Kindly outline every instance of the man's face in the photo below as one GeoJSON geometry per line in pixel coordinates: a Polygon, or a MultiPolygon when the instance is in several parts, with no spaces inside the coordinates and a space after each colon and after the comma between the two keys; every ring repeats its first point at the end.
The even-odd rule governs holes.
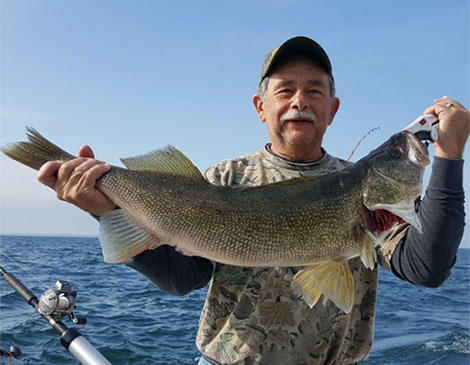
{"type": "Polygon", "coordinates": [[[321,150],[322,138],[328,125],[330,125],[339,107],[339,99],[330,96],[331,91],[326,72],[308,60],[293,60],[284,64],[270,74],[266,92],[264,99],[258,94],[253,99],[257,112],[261,120],[266,123],[271,143],[271,147],[274,152],[289,159],[304,160],[315,160],[321,158],[321,150]]]}

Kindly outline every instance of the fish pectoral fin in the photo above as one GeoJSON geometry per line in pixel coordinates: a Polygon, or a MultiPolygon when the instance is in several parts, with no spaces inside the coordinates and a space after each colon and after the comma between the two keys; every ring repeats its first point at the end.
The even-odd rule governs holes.
{"type": "Polygon", "coordinates": [[[163,148],[151,151],[143,155],[125,158],[122,158],[121,161],[128,169],[138,171],[147,171],[165,173],[176,175],[189,176],[203,178],[203,176],[196,166],[190,161],[191,160],[173,146],[169,145],[163,148]]]}
{"type": "Polygon", "coordinates": [[[374,241],[365,231],[359,240],[360,252],[360,257],[362,262],[366,268],[371,269],[375,267],[377,260],[377,255],[375,247],[374,241]]]}
{"type": "Polygon", "coordinates": [[[291,287],[296,294],[301,296],[304,301],[311,307],[315,305],[321,294],[333,302],[335,305],[346,313],[350,312],[354,303],[354,282],[352,277],[351,270],[348,263],[344,261],[325,261],[307,266],[295,275],[291,284],[291,287]]]}
{"type": "Polygon", "coordinates": [[[123,262],[130,258],[135,256],[148,249],[152,249],[161,245],[158,238],[146,232],[136,225],[131,220],[124,210],[118,209],[105,214],[100,217],[99,237],[105,262],[110,263],[118,263],[123,262]]]}

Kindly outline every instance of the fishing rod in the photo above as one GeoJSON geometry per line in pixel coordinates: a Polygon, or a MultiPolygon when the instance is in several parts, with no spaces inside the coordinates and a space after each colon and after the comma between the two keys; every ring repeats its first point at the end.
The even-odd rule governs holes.
{"type": "Polygon", "coordinates": [[[60,320],[65,316],[69,317],[75,324],[83,325],[87,322],[85,318],[76,318],[73,312],[75,305],[75,299],[78,293],[71,290],[71,285],[65,281],[58,280],[55,285],[55,289],[47,289],[38,300],[36,296],[19,280],[12,274],[7,272],[4,268],[0,266],[0,272],[8,284],[30,305],[61,335],[60,341],[63,346],[84,365],[113,365],[92,345],[86,339],[77,329],[68,327],[60,320]]]}

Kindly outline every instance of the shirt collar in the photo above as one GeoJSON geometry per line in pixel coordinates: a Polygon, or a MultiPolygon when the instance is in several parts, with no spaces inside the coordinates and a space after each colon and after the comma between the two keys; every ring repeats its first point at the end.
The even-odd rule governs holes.
{"type": "Polygon", "coordinates": [[[325,149],[321,148],[322,153],[322,157],[315,161],[311,161],[307,162],[298,160],[291,160],[281,156],[273,152],[271,148],[271,143],[267,143],[264,148],[263,153],[267,159],[268,159],[274,164],[282,167],[296,170],[301,169],[313,169],[325,164],[331,159],[331,156],[327,153],[325,149]]]}

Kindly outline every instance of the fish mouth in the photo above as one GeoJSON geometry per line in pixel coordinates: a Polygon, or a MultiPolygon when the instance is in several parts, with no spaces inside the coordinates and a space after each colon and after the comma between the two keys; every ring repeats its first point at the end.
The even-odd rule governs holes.
{"type": "Polygon", "coordinates": [[[427,148],[413,133],[409,132],[409,138],[411,142],[412,146],[408,153],[408,158],[415,164],[424,169],[430,162],[427,148]]]}
{"type": "Polygon", "coordinates": [[[376,236],[391,229],[395,224],[399,224],[404,222],[408,223],[417,229],[419,233],[422,233],[422,226],[415,209],[415,200],[411,199],[405,199],[393,204],[377,204],[370,208],[363,205],[363,216],[366,228],[370,232],[376,236]]]}

